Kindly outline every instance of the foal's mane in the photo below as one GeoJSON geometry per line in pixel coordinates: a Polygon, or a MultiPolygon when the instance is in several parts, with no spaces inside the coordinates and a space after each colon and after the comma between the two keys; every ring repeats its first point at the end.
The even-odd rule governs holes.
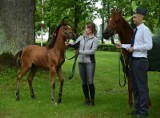
{"type": "Polygon", "coordinates": [[[50,49],[54,47],[58,34],[58,32],[60,28],[62,25],[63,24],[61,24],[57,26],[54,31],[53,34],[52,40],[50,42],[47,47],[49,48],[47,49],[50,49]]]}

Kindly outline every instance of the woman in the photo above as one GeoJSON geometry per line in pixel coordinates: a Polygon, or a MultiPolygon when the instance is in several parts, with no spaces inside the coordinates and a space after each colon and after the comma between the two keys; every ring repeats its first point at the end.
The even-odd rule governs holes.
{"type": "Polygon", "coordinates": [[[89,22],[86,24],[85,31],[84,35],[80,36],[76,41],[70,44],[65,44],[68,45],[70,47],[74,47],[78,45],[79,45],[78,57],[79,69],[80,77],[82,81],[82,87],[85,98],[85,103],[86,105],[90,105],[94,106],[95,88],[93,80],[94,80],[95,66],[96,65],[95,58],[95,51],[97,50],[98,44],[98,40],[96,36],[97,31],[96,30],[96,25],[94,23],[90,22],[89,22]],[[90,92],[90,96],[89,94],[90,92]]]}

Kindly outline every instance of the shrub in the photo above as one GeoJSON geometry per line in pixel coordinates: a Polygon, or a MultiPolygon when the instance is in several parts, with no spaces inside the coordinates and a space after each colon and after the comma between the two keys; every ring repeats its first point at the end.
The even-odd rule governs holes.
{"type": "Polygon", "coordinates": [[[15,66],[15,59],[14,55],[10,52],[5,52],[1,54],[0,57],[0,70],[2,70],[7,67],[10,67],[8,68],[13,67],[15,66]]]}
{"type": "Polygon", "coordinates": [[[107,51],[116,52],[117,50],[114,45],[110,44],[104,45],[106,44],[101,44],[98,46],[98,50],[101,51],[107,51]]]}

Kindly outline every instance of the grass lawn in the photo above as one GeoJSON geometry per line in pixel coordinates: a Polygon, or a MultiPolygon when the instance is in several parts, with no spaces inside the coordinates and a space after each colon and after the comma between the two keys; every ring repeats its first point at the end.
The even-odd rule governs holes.
{"type": "MultiPolygon", "coordinates": [[[[58,104],[57,106],[53,106],[51,102],[51,89],[50,76],[49,71],[40,69],[36,74],[34,78],[33,84],[34,92],[35,90],[36,99],[33,99],[30,97],[28,84],[27,79],[28,73],[21,79],[20,86],[20,100],[18,103],[15,99],[16,77],[18,69],[11,69],[9,68],[5,71],[0,72],[0,118],[130,118],[132,117],[128,114],[133,111],[133,107],[129,108],[127,99],[128,101],[127,85],[124,87],[120,87],[118,83],[118,62],[119,54],[116,52],[109,52],[97,51],[96,56],[97,63],[96,67],[95,80],[96,93],[95,100],[95,106],[93,107],[84,105],[84,99],[81,87],[81,82],[79,78],[78,65],[76,65],[76,71],[74,76],[72,80],[68,80],[68,78],[71,73],[72,65],[74,60],[68,61],[67,59],[62,68],[63,68],[64,84],[63,88],[62,103],[58,104]]],[[[149,83],[150,95],[152,102],[152,106],[150,110],[149,118],[159,118],[160,114],[160,73],[156,72],[149,72],[149,83]]],[[[58,78],[56,78],[56,88],[55,92],[56,94],[56,98],[58,98],[59,82],[58,78]]],[[[67,56],[70,57],[74,54],[67,50],[67,56]]],[[[121,71],[121,79],[123,79],[123,75],[121,71]]]]}

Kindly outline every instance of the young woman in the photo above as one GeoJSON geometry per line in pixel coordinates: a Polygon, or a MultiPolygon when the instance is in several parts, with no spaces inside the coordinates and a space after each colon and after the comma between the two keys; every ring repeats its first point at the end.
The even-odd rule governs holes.
{"type": "Polygon", "coordinates": [[[72,43],[68,44],[65,44],[69,46],[69,47],[73,47],[79,45],[78,56],[79,69],[80,77],[82,81],[82,87],[85,98],[85,104],[88,105],[94,105],[95,91],[94,80],[94,76],[96,63],[95,58],[95,53],[97,49],[98,45],[98,40],[96,36],[97,31],[96,30],[96,26],[93,22],[89,22],[86,24],[85,31],[84,35],[78,37],[76,41],[72,43]]]}

